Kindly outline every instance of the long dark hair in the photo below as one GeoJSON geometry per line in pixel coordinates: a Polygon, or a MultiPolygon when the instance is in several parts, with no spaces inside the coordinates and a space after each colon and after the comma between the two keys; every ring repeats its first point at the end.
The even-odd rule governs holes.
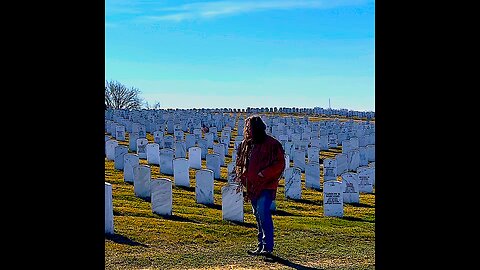
{"type": "Polygon", "coordinates": [[[252,115],[245,119],[244,130],[244,139],[240,145],[240,150],[236,160],[237,175],[242,173],[247,164],[247,159],[250,154],[252,148],[252,144],[262,143],[265,139],[267,135],[265,129],[266,131],[266,125],[260,117],[256,115],[252,115]]]}

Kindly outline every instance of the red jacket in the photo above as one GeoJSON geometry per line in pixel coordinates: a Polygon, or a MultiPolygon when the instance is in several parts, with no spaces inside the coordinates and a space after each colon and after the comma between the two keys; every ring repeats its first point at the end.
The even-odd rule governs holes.
{"type": "MultiPolygon", "coordinates": [[[[280,142],[268,134],[262,144],[254,144],[252,150],[248,166],[245,171],[241,174],[240,179],[243,185],[247,190],[247,197],[254,200],[258,198],[262,190],[268,189],[276,191],[281,176],[285,167],[285,163],[284,150],[280,142]],[[258,175],[261,171],[263,177],[258,175]]],[[[242,148],[240,144],[237,151],[237,157],[240,156],[240,152],[242,148]]]]}

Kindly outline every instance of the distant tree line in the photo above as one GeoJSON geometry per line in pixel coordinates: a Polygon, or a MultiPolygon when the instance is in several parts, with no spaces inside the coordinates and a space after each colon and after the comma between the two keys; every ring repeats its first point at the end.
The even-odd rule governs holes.
{"type": "Polygon", "coordinates": [[[106,81],[105,88],[105,109],[128,109],[130,110],[146,108],[146,109],[160,109],[160,102],[156,102],[151,108],[148,102],[144,102],[140,96],[141,92],[138,88],[132,87],[128,87],[121,83],[115,80],[110,81],[106,81]]]}

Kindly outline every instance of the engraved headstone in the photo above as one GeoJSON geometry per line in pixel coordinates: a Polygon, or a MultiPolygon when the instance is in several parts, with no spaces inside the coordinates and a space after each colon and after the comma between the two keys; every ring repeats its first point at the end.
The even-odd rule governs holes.
{"type": "Polygon", "coordinates": [[[112,187],[110,183],[105,182],[105,234],[114,234],[114,217],[113,212],[112,191],[112,187]]]}
{"type": "Polygon", "coordinates": [[[368,160],[366,147],[359,147],[359,166],[367,166],[368,164],[368,160]]]}
{"type": "Polygon", "coordinates": [[[357,173],[348,172],[341,175],[342,181],[343,202],[346,203],[359,203],[359,192],[358,177],[357,173]]]}
{"type": "Polygon", "coordinates": [[[375,160],[375,145],[367,145],[366,147],[367,153],[367,157],[369,162],[374,162],[375,160]]]}
{"type": "Polygon", "coordinates": [[[213,171],[214,173],[214,177],[215,179],[219,179],[220,177],[220,171],[221,173],[220,166],[221,161],[220,159],[220,155],[216,154],[217,153],[213,153],[211,154],[207,154],[206,157],[206,168],[213,171]]]}
{"type": "Polygon", "coordinates": [[[323,199],[324,205],[323,204],[324,210],[324,216],[343,217],[343,200],[342,183],[338,181],[324,181],[323,199]]]}
{"type": "Polygon", "coordinates": [[[356,171],[359,166],[360,162],[360,155],[358,150],[352,150],[347,154],[348,166],[348,171],[356,171]]]}
{"type": "Polygon", "coordinates": [[[146,145],[148,144],[148,140],[145,138],[141,138],[137,139],[137,155],[138,155],[140,159],[145,159],[147,158],[146,149],[146,145]]]}
{"type": "Polygon", "coordinates": [[[116,128],[115,133],[116,131],[115,135],[115,139],[119,141],[125,141],[125,126],[119,125],[117,125],[116,128]]]}
{"type": "Polygon", "coordinates": [[[375,168],[373,167],[363,167],[359,169],[357,173],[358,175],[359,191],[361,193],[373,193],[373,183],[375,168]]]}
{"type": "Polygon", "coordinates": [[[218,143],[213,145],[213,152],[219,155],[220,163],[221,166],[224,166],[225,164],[225,145],[222,143],[218,143]]]}
{"type": "Polygon", "coordinates": [[[174,154],[174,150],[168,148],[164,148],[159,151],[160,174],[161,173],[167,175],[173,175],[173,164],[174,154]]]}
{"type": "Polygon", "coordinates": [[[195,135],[187,133],[185,136],[186,148],[187,149],[191,148],[189,147],[193,147],[197,144],[196,143],[195,135]]]}
{"type": "Polygon", "coordinates": [[[174,137],[171,135],[165,135],[164,138],[164,148],[166,148],[173,149],[174,147],[174,137]]]}
{"type": "Polygon", "coordinates": [[[160,215],[167,216],[172,215],[172,206],[173,202],[172,189],[172,183],[170,179],[164,178],[151,179],[151,204],[152,212],[160,215]]]}
{"type": "Polygon", "coordinates": [[[114,160],[115,158],[115,149],[118,145],[118,141],[111,139],[112,140],[108,140],[105,144],[106,144],[106,159],[109,160],[114,160]]]}
{"type": "Polygon", "coordinates": [[[301,170],[296,167],[292,167],[285,170],[285,198],[297,199],[301,199],[301,170]]]}
{"type": "Polygon", "coordinates": [[[340,175],[348,171],[348,158],[346,154],[345,154],[340,153],[336,155],[335,158],[337,161],[337,174],[340,175]]]}
{"type": "Polygon", "coordinates": [[[132,151],[136,152],[137,150],[137,139],[139,139],[138,131],[136,132],[131,132],[129,135],[129,150],[132,151]]]}
{"type": "Polygon", "coordinates": [[[134,192],[135,196],[145,199],[150,199],[151,191],[150,187],[151,181],[151,170],[150,166],[141,164],[141,165],[136,166],[133,168],[134,184],[134,192]]]}
{"type": "Polygon", "coordinates": [[[235,162],[231,162],[227,164],[227,177],[228,183],[235,183],[235,176],[236,178],[235,167],[236,166],[235,162]]]}
{"type": "Polygon", "coordinates": [[[185,158],[175,158],[173,161],[174,178],[174,182],[176,186],[181,186],[188,187],[190,186],[189,171],[189,167],[188,160],[185,158]]]}
{"type": "Polygon", "coordinates": [[[118,145],[115,149],[114,168],[119,170],[123,170],[124,168],[124,155],[128,153],[128,147],[124,145],[118,145]]]}
{"type": "Polygon", "coordinates": [[[123,173],[124,177],[124,181],[128,183],[134,183],[133,169],[140,164],[138,155],[133,153],[129,153],[124,155],[124,168],[123,173]]]}
{"type": "Polygon", "coordinates": [[[319,157],[320,149],[317,147],[309,147],[307,150],[308,161],[311,162],[317,162],[318,164],[319,160],[320,156],[319,157]]]}
{"type": "Polygon", "coordinates": [[[337,180],[337,174],[338,176],[337,167],[337,160],[328,158],[325,158],[323,162],[323,178],[324,182],[333,180],[337,180]]]}
{"type": "Polygon", "coordinates": [[[159,148],[164,148],[164,135],[163,131],[155,131],[153,135],[154,139],[154,143],[157,143],[159,146],[159,148]]]}
{"type": "Polygon", "coordinates": [[[222,198],[222,219],[231,221],[244,222],[243,199],[243,192],[241,191],[237,192],[238,184],[229,184],[221,188],[222,198]]]}
{"type": "Polygon", "coordinates": [[[150,164],[160,165],[159,164],[159,151],[160,149],[159,144],[155,143],[147,143],[146,148],[147,163],[150,164]]]}
{"type": "Polygon", "coordinates": [[[202,169],[201,158],[201,151],[202,151],[200,147],[192,147],[188,149],[188,157],[189,167],[195,169],[202,169]]]}
{"type": "Polygon", "coordinates": [[[214,204],[214,174],[212,170],[205,169],[201,169],[196,171],[195,178],[195,186],[196,198],[196,202],[202,204],[214,204]]]}
{"type": "Polygon", "coordinates": [[[321,189],[320,180],[320,164],[317,162],[310,162],[306,164],[305,173],[305,187],[308,188],[317,189],[321,189]]]}
{"type": "Polygon", "coordinates": [[[186,142],[184,141],[175,141],[174,146],[175,144],[175,151],[174,149],[175,157],[176,158],[185,158],[186,156],[186,142]]]}
{"type": "Polygon", "coordinates": [[[298,167],[303,173],[305,170],[305,151],[299,149],[297,150],[292,150],[294,167],[298,167]]]}

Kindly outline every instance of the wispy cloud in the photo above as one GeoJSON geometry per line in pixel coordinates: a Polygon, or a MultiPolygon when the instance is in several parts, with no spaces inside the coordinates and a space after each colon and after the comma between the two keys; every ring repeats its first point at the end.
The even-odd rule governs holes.
{"type": "Polygon", "coordinates": [[[158,8],[155,13],[160,13],[141,17],[144,19],[152,21],[174,21],[178,22],[186,20],[201,19],[205,19],[223,16],[230,16],[238,14],[270,10],[308,9],[325,9],[343,6],[349,6],[363,4],[370,1],[356,0],[331,0],[327,1],[315,0],[272,0],[268,1],[228,1],[206,2],[200,2],[169,7],[158,8]]]}

